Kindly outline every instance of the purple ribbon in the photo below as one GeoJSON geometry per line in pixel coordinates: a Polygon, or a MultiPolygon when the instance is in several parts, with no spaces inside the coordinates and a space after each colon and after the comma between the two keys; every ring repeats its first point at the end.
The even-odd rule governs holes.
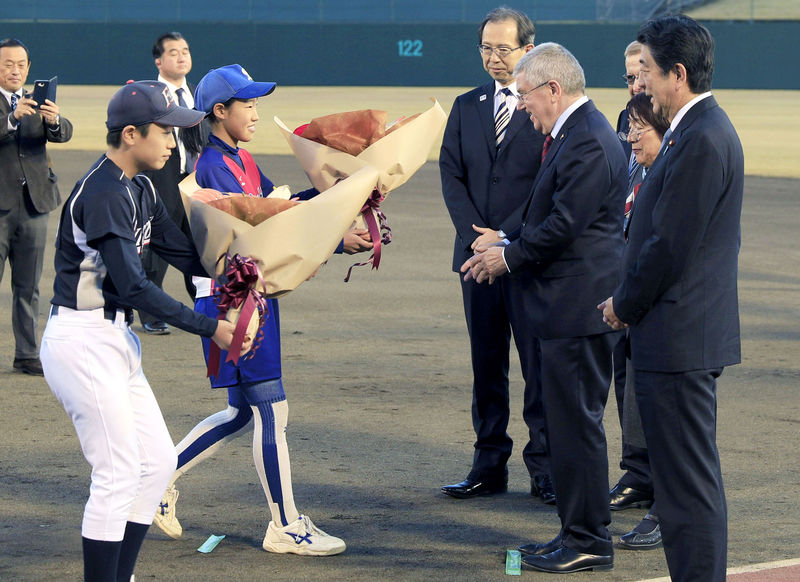
{"type": "MultiPolygon", "coordinates": [[[[229,310],[241,307],[226,361],[237,365],[245,335],[252,315],[257,310],[259,314],[258,333],[252,348],[244,359],[252,358],[263,336],[261,328],[268,313],[268,306],[265,296],[255,289],[264,289],[265,285],[259,269],[254,260],[237,255],[224,254],[219,260],[225,259],[226,263],[225,271],[220,280],[225,280],[223,284],[215,285],[214,294],[219,312],[217,319],[224,319],[229,310]]],[[[208,376],[218,375],[221,349],[212,340],[210,350],[207,371],[208,376]]]]}
{"type": "Polygon", "coordinates": [[[378,269],[381,257],[381,246],[391,243],[392,237],[392,232],[390,227],[388,226],[386,217],[380,209],[380,204],[385,198],[376,187],[372,192],[360,211],[363,217],[373,243],[373,253],[367,261],[356,263],[350,266],[345,277],[344,282],[349,282],[353,268],[371,264],[373,269],[378,269]],[[374,220],[377,215],[378,221],[374,220]]]}

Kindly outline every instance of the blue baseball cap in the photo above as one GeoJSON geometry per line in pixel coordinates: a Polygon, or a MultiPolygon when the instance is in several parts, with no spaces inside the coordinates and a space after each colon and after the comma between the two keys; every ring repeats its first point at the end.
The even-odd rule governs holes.
{"type": "Polygon", "coordinates": [[[224,103],[232,98],[243,99],[251,99],[268,95],[276,88],[276,82],[255,82],[241,65],[234,64],[210,70],[199,82],[194,93],[195,108],[206,113],[211,113],[215,104],[224,103]]]}
{"type": "Polygon", "coordinates": [[[118,131],[129,125],[138,127],[150,123],[157,123],[161,125],[182,128],[190,127],[199,124],[205,116],[202,112],[180,106],[173,97],[169,89],[165,84],[158,81],[145,80],[147,81],[130,81],[115,93],[108,105],[106,125],[109,131],[118,131]]]}

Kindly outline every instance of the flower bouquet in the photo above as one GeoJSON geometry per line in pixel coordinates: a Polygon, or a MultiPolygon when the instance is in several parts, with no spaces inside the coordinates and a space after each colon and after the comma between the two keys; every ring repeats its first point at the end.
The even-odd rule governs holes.
{"type": "MultiPolygon", "coordinates": [[[[363,168],[311,200],[301,203],[283,199],[284,191],[262,198],[236,194],[225,194],[199,187],[192,173],[180,183],[181,195],[195,245],[204,268],[215,281],[220,317],[225,317],[237,324],[233,345],[228,352],[228,361],[237,362],[241,344],[249,330],[258,329],[266,315],[264,298],[277,298],[289,292],[311,277],[333,253],[342,237],[374,188],[379,173],[371,168],[363,168]]],[[[209,373],[216,373],[209,360],[209,373]]]]}
{"type": "MultiPolygon", "coordinates": [[[[377,179],[371,194],[361,208],[352,218],[357,220],[357,225],[369,229],[373,244],[373,254],[369,260],[358,265],[371,264],[373,269],[379,267],[382,245],[391,241],[391,232],[379,207],[389,192],[404,184],[426,161],[430,150],[446,122],[446,115],[437,101],[432,105],[427,111],[387,124],[385,111],[368,110],[340,113],[317,118],[291,132],[279,118],[274,119],[314,187],[323,192],[365,168],[372,168],[377,171],[377,179]]],[[[350,270],[345,280],[349,280],[350,270]]]]}

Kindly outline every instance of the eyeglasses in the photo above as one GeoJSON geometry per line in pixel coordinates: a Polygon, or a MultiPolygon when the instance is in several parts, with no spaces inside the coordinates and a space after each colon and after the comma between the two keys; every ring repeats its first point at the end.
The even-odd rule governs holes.
{"type": "Polygon", "coordinates": [[[550,81],[548,80],[529,90],[523,93],[523,92],[518,93],[518,97],[520,101],[525,102],[527,101],[527,96],[538,89],[547,85],[550,81]]]}
{"type": "Polygon", "coordinates": [[[638,142],[643,134],[654,129],[653,127],[643,129],[639,130],[631,130],[627,133],[621,131],[617,133],[618,137],[621,141],[634,143],[638,142]]]}
{"type": "Polygon", "coordinates": [[[495,53],[501,60],[508,56],[513,52],[524,47],[520,46],[515,48],[503,47],[497,47],[497,48],[482,44],[478,44],[477,47],[478,50],[483,56],[490,57],[492,53],[495,53]]]}
{"type": "Polygon", "coordinates": [[[626,84],[626,85],[630,86],[634,84],[638,79],[640,75],[640,74],[635,75],[629,74],[625,74],[621,76],[625,80],[626,84]]]}

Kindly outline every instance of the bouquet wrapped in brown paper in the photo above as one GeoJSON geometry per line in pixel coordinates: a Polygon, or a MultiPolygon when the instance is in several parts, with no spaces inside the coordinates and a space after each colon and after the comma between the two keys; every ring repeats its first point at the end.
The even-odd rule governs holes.
{"type": "Polygon", "coordinates": [[[446,115],[435,99],[432,107],[423,112],[397,121],[387,127],[386,121],[387,115],[385,111],[371,110],[339,113],[315,119],[292,133],[278,117],[274,119],[313,185],[322,192],[364,168],[373,168],[378,173],[372,194],[354,217],[364,222],[361,226],[369,229],[373,244],[373,256],[367,261],[358,265],[370,264],[376,269],[380,262],[381,245],[391,241],[391,232],[379,205],[390,192],[405,183],[426,161],[431,148],[446,123],[446,115]]]}
{"type": "MultiPolygon", "coordinates": [[[[195,245],[205,269],[218,285],[226,289],[220,305],[224,311],[235,310],[230,320],[237,321],[237,333],[243,338],[252,319],[260,313],[259,297],[277,298],[289,292],[311,277],[334,252],[344,233],[350,228],[353,218],[371,194],[379,174],[374,169],[365,168],[308,201],[300,203],[271,196],[264,198],[217,193],[212,190],[199,188],[192,173],[180,183],[181,195],[195,245]],[[242,310],[241,317],[235,315],[237,308],[242,310]]],[[[236,361],[237,350],[232,346],[228,353],[229,360],[236,361]]]]}

